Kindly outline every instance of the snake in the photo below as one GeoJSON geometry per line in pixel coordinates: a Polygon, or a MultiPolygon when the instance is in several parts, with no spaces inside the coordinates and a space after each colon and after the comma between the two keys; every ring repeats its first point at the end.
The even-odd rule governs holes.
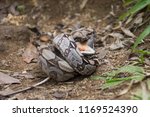
{"type": "MultiPolygon", "coordinates": [[[[74,78],[78,76],[86,76],[90,75],[96,71],[97,65],[97,60],[95,54],[94,42],[96,38],[96,35],[94,30],[90,28],[81,28],[74,31],[73,30],[70,34],[64,33],[62,33],[57,35],[52,39],[50,39],[50,42],[43,42],[38,40],[34,45],[39,45],[35,47],[37,47],[39,53],[38,60],[39,58],[39,63],[43,71],[51,78],[57,81],[66,81],[72,78],[74,78]]],[[[44,33],[44,35],[50,36],[48,34],[44,33]]],[[[42,36],[42,35],[43,34],[39,35],[42,36]]]]}

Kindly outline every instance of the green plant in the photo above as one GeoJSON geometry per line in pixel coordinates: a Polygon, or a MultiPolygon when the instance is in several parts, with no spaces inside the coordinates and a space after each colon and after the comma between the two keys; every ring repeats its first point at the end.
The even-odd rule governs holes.
{"type": "Polygon", "coordinates": [[[143,63],[145,58],[143,57],[146,55],[150,55],[150,51],[146,50],[139,50],[135,48],[139,45],[137,44],[140,44],[144,39],[144,38],[150,34],[150,24],[139,36],[134,43],[133,47],[132,48],[133,52],[139,53],[140,54],[139,57],[140,62],[143,63]]]}
{"type": "Polygon", "coordinates": [[[114,70],[111,72],[106,73],[101,76],[94,76],[90,78],[93,79],[99,79],[104,81],[105,83],[100,87],[103,89],[110,88],[114,88],[112,87],[120,85],[126,81],[130,81],[133,80],[137,82],[143,80],[144,76],[145,77],[144,73],[144,69],[141,67],[129,65],[125,66],[124,66],[118,69],[119,70],[114,70]]]}
{"type": "Polygon", "coordinates": [[[132,0],[127,0],[127,3],[135,2],[136,1],[135,5],[129,9],[126,13],[125,13],[119,18],[122,20],[129,16],[131,16],[138,12],[142,9],[149,5],[150,5],[150,0],[134,0],[130,1],[132,0]]]}
{"type": "Polygon", "coordinates": [[[135,53],[139,53],[139,62],[142,63],[144,62],[145,58],[144,56],[149,55],[150,55],[150,51],[145,50],[141,50],[135,49],[134,50],[135,53]]]}
{"type": "MultiPolygon", "coordinates": [[[[132,3],[134,3],[136,4],[132,7],[125,13],[121,16],[120,15],[120,20],[123,20],[130,16],[131,17],[144,8],[145,8],[147,7],[149,11],[150,9],[149,9],[150,7],[150,0],[125,0],[125,3],[123,4],[128,5],[132,3]]],[[[150,25],[148,25],[144,30],[137,38],[132,48],[133,52],[139,53],[140,55],[139,59],[142,64],[144,61],[144,56],[150,53],[150,51],[146,50],[137,50],[137,46],[141,43],[142,43],[146,36],[148,36],[150,33],[150,25]]]]}
{"type": "Polygon", "coordinates": [[[150,34],[150,25],[145,28],[145,29],[139,36],[136,40],[133,46],[133,51],[138,45],[139,44],[143,41],[144,38],[150,34]]]}

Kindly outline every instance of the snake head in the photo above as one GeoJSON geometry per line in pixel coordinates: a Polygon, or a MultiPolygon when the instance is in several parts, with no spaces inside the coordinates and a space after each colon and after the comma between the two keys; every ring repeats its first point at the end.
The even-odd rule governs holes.
{"type": "Polygon", "coordinates": [[[78,48],[82,54],[87,55],[91,55],[95,54],[94,46],[94,42],[96,38],[96,35],[94,29],[90,28],[82,28],[78,29],[73,32],[72,31],[72,36],[74,39],[76,43],[78,48]]]}
{"type": "Polygon", "coordinates": [[[77,42],[76,41],[77,47],[83,55],[91,55],[95,54],[95,50],[88,45],[87,42],[87,41],[83,43],[77,42]]]}
{"type": "Polygon", "coordinates": [[[88,49],[92,51],[93,48],[94,50],[94,43],[96,39],[96,34],[94,29],[90,28],[84,28],[86,27],[82,28],[76,30],[71,33],[72,35],[72,36],[76,42],[85,43],[89,46],[92,48],[87,47],[88,49]]]}

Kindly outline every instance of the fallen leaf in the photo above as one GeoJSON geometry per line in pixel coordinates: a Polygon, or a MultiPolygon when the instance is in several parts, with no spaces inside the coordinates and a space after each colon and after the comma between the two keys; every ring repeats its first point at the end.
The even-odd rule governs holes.
{"type": "Polygon", "coordinates": [[[126,25],[130,23],[131,23],[131,22],[133,19],[133,17],[129,17],[125,23],[126,25]]]}
{"type": "Polygon", "coordinates": [[[3,95],[1,96],[9,94],[15,91],[11,90],[13,89],[8,88],[2,91],[0,91],[0,95],[3,95]]]}
{"type": "Polygon", "coordinates": [[[112,25],[108,25],[103,29],[106,31],[111,31],[112,29],[112,25]]]}
{"type": "Polygon", "coordinates": [[[111,99],[116,99],[116,98],[124,95],[128,93],[131,89],[133,85],[133,81],[131,81],[127,87],[126,87],[122,90],[115,96],[111,99]]]}
{"type": "Polygon", "coordinates": [[[149,79],[145,81],[143,81],[139,84],[141,84],[141,87],[136,90],[136,91],[132,93],[131,98],[131,99],[140,100],[150,100],[150,89],[149,84],[150,86],[150,80],[149,79]]]}
{"type": "Polygon", "coordinates": [[[87,4],[88,0],[83,0],[81,4],[80,3],[80,8],[81,10],[84,9],[85,5],[87,4]]]}
{"type": "Polygon", "coordinates": [[[109,50],[115,50],[119,49],[124,48],[123,42],[119,40],[116,40],[116,42],[112,44],[111,44],[109,48],[111,49],[109,50]]]}
{"type": "Polygon", "coordinates": [[[124,38],[123,43],[125,46],[130,48],[134,43],[134,39],[132,37],[130,38],[124,38]]]}
{"type": "Polygon", "coordinates": [[[134,21],[135,24],[141,24],[143,20],[143,18],[142,18],[144,14],[145,13],[142,13],[138,14],[134,21]]]}
{"type": "Polygon", "coordinates": [[[98,59],[103,59],[106,55],[108,52],[109,51],[103,48],[97,48],[96,51],[98,53],[97,57],[98,55],[98,59]]]}
{"type": "Polygon", "coordinates": [[[120,33],[114,33],[114,32],[108,35],[118,39],[123,39],[125,37],[120,33]]]}
{"type": "Polygon", "coordinates": [[[3,84],[9,84],[16,83],[20,83],[20,81],[19,80],[9,76],[10,75],[5,74],[1,72],[0,73],[0,85],[3,84]]]}
{"type": "Polygon", "coordinates": [[[150,59],[146,58],[145,59],[145,64],[149,65],[150,67],[150,59]]]}
{"type": "Polygon", "coordinates": [[[139,59],[139,57],[134,56],[132,57],[128,60],[134,61],[138,61],[139,59]]]}
{"type": "Polygon", "coordinates": [[[19,74],[19,76],[30,79],[34,78],[34,77],[31,73],[27,72],[21,72],[23,73],[19,74]]]}
{"type": "Polygon", "coordinates": [[[16,9],[18,5],[18,4],[19,3],[15,2],[12,4],[11,5],[9,9],[9,12],[13,15],[17,15],[15,16],[19,15],[19,11],[16,10],[16,9]]]}
{"type": "Polygon", "coordinates": [[[135,38],[136,37],[130,30],[123,27],[121,27],[121,29],[124,33],[125,34],[128,36],[135,38]]]}
{"type": "Polygon", "coordinates": [[[2,91],[0,94],[0,96],[6,96],[4,97],[8,96],[20,93],[25,91],[30,90],[38,86],[43,84],[49,80],[51,78],[48,77],[43,80],[31,86],[21,89],[19,89],[15,91],[10,91],[6,92],[2,91]]]}
{"type": "Polygon", "coordinates": [[[65,97],[66,93],[65,92],[57,91],[53,94],[51,95],[58,99],[61,99],[65,97]]]}
{"type": "Polygon", "coordinates": [[[30,63],[33,59],[37,58],[37,50],[35,46],[33,44],[29,43],[25,51],[22,56],[24,61],[27,63],[30,63]]]}
{"type": "Polygon", "coordinates": [[[150,91],[149,93],[147,83],[143,82],[141,82],[142,94],[142,99],[144,100],[148,100],[150,95],[150,91]]]}

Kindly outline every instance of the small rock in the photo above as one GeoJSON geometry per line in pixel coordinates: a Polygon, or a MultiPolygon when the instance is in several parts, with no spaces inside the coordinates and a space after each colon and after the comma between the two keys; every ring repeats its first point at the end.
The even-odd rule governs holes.
{"type": "Polygon", "coordinates": [[[65,93],[65,92],[58,91],[53,94],[51,95],[58,99],[60,99],[64,98],[66,94],[65,93]]]}

